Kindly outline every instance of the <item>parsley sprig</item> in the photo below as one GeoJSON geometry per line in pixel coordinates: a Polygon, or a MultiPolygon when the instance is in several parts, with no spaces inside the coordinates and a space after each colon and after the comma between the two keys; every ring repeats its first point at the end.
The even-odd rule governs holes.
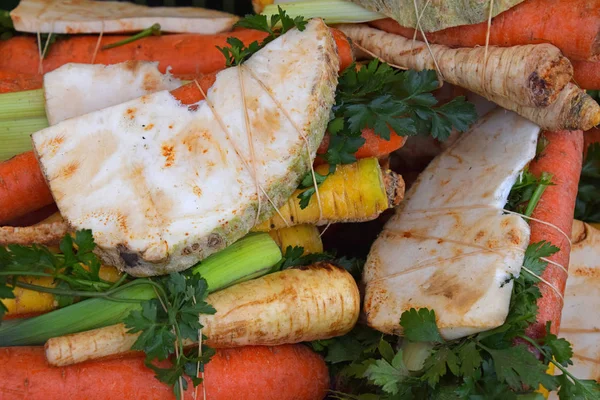
{"type": "Polygon", "coordinates": [[[205,301],[208,294],[208,286],[205,280],[197,275],[176,273],[171,273],[169,276],[157,279],[157,298],[141,302],[142,310],[133,310],[124,321],[129,333],[142,332],[132,347],[133,350],[142,350],[146,355],[145,364],[154,371],[157,379],[172,386],[177,399],[181,399],[188,386],[185,376],[190,378],[195,387],[202,382],[197,375],[197,368],[201,371],[214,353],[212,349],[205,346],[201,355],[197,347],[190,350],[184,349],[184,343],[186,339],[196,343],[205,338],[199,338],[199,331],[204,327],[200,324],[198,316],[202,314],[214,314],[216,310],[205,301]],[[154,365],[153,360],[163,361],[170,357],[173,363],[167,368],[154,365]]]}
{"type": "Polygon", "coordinates": [[[313,348],[324,353],[338,375],[339,391],[332,396],[339,399],[464,399],[514,399],[537,398],[534,391],[541,385],[550,390],[558,390],[560,399],[597,399],[600,395],[600,385],[594,381],[577,379],[566,369],[572,362],[573,351],[569,343],[550,332],[550,323],[546,327],[546,335],[538,341],[526,335],[525,330],[537,317],[537,300],[542,296],[536,285],[539,280],[535,275],[541,274],[548,264],[540,259],[554,254],[559,249],[546,242],[529,245],[525,255],[524,266],[535,274],[523,273],[513,279],[513,292],[508,316],[505,323],[498,328],[461,339],[447,341],[442,338],[437,327],[435,311],[426,309],[411,309],[402,314],[400,322],[404,332],[404,347],[393,352],[394,338],[365,328],[356,329],[346,336],[325,342],[313,342],[313,348]],[[409,371],[404,360],[405,352],[411,343],[429,343],[431,349],[419,371],[409,371]],[[558,376],[551,376],[546,373],[548,363],[553,363],[563,374],[558,376]],[[529,350],[528,346],[535,348],[541,356],[540,360],[529,350]]]}
{"type": "Polygon", "coordinates": [[[587,150],[587,155],[583,164],[581,173],[575,210],[575,218],[581,220],[588,222],[600,222],[600,143],[592,143],[587,150]]]}
{"type": "Polygon", "coordinates": [[[287,15],[285,11],[278,6],[278,14],[273,14],[269,19],[267,16],[259,14],[255,15],[247,15],[233,26],[262,31],[267,33],[268,35],[262,42],[254,41],[247,46],[238,38],[230,37],[227,40],[228,47],[217,47],[225,57],[227,67],[235,66],[240,64],[247,60],[250,56],[281,35],[294,28],[303,31],[307,23],[303,17],[299,16],[292,18],[287,15]]]}
{"type": "Polygon", "coordinates": [[[300,246],[288,246],[285,251],[282,260],[273,268],[277,271],[299,266],[307,266],[319,262],[327,261],[328,262],[333,263],[343,268],[351,274],[356,280],[361,280],[360,279],[364,265],[364,260],[343,256],[337,256],[336,252],[333,251],[320,253],[311,253],[304,255],[304,248],[300,246]]]}
{"type": "Polygon", "coordinates": [[[553,185],[552,180],[552,175],[544,171],[538,178],[526,168],[519,176],[512,188],[507,201],[506,209],[520,213],[527,216],[531,216],[542,195],[548,186],[553,185]]]}

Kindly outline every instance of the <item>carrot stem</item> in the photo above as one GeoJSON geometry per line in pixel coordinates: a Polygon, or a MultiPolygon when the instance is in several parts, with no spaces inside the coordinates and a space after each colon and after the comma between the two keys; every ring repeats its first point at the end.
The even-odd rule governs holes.
{"type": "Polygon", "coordinates": [[[106,45],[102,47],[102,50],[110,49],[131,43],[142,38],[152,36],[160,36],[161,32],[161,28],[160,24],[156,23],[150,27],[130,37],[117,42],[106,45]]]}

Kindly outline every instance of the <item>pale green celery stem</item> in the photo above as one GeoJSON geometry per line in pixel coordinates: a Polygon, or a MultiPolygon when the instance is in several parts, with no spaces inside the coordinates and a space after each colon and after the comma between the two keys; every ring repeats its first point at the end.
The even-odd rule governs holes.
{"type": "Polygon", "coordinates": [[[301,1],[288,3],[267,5],[263,10],[262,14],[268,16],[274,14],[278,14],[278,6],[291,17],[304,16],[306,19],[318,17],[323,19],[327,24],[348,23],[358,23],[371,21],[379,19],[386,18],[384,15],[368,10],[358,5],[345,0],[316,0],[312,1],[301,1]]]}
{"type": "Polygon", "coordinates": [[[425,360],[428,358],[431,353],[433,348],[433,344],[429,342],[411,342],[405,339],[402,345],[403,357],[403,361],[406,367],[410,371],[419,371],[423,368],[425,360]]]}
{"type": "Polygon", "coordinates": [[[13,156],[32,149],[31,134],[49,126],[45,116],[40,116],[23,119],[0,119],[0,161],[3,161],[13,156]]]}
{"type": "Polygon", "coordinates": [[[0,94],[0,122],[4,120],[10,120],[37,117],[46,117],[45,102],[43,89],[38,89],[32,90],[0,94]]]}
{"type": "MultiPolygon", "coordinates": [[[[141,309],[140,302],[117,302],[101,298],[93,298],[30,319],[2,321],[0,328],[0,347],[5,346],[39,345],[51,338],[89,330],[119,323],[133,310],[141,309]]],[[[235,284],[267,274],[282,257],[280,249],[267,233],[249,235],[223,250],[209,257],[192,269],[192,273],[199,273],[208,283],[209,292],[213,292],[235,284]]],[[[114,295],[120,299],[147,300],[155,297],[154,289],[148,285],[137,285],[123,290],[114,295]]]]}

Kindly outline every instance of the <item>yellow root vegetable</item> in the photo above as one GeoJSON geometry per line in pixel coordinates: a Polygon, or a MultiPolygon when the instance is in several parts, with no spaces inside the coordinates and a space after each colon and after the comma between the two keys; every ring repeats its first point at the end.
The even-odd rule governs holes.
{"type": "MultiPolygon", "coordinates": [[[[251,345],[276,345],[324,339],[342,335],[350,331],[357,322],[360,308],[360,295],[356,283],[350,274],[342,269],[327,263],[318,263],[311,266],[288,269],[239,284],[209,295],[206,301],[218,311],[213,315],[200,315],[200,321],[203,326],[202,334],[207,337],[206,343],[213,348],[227,348],[251,345]]],[[[46,342],[46,358],[51,365],[63,366],[99,358],[128,352],[139,334],[129,334],[123,324],[51,339],[46,342]]],[[[194,344],[187,341],[186,346],[194,344]]]]}
{"type": "MultiPolygon", "coordinates": [[[[53,294],[47,293],[16,287],[14,291],[15,299],[2,299],[1,301],[8,309],[6,316],[11,318],[44,313],[54,310],[58,305],[53,294]]],[[[111,266],[101,266],[99,273],[100,278],[106,281],[113,282],[117,281],[120,277],[120,272],[115,268],[111,266]]],[[[25,283],[47,287],[53,287],[54,283],[52,278],[43,277],[39,278],[30,277],[26,277],[21,279],[25,283]]]]}
{"type": "Polygon", "coordinates": [[[571,79],[573,74],[573,67],[567,58],[563,56],[559,49],[549,44],[528,45],[509,47],[500,47],[490,46],[487,51],[487,61],[485,57],[486,51],[485,47],[453,49],[442,45],[430,45],[430,49],[422,42],[409,39],[364,25],[351,24],[337,26],[359,46],[368,50],[387,62],[415,70],[438,69],[444,80],[485,96],[489,95],[505,97],[517,104],[532,107],[543,107],[553,103],[557,99],[560,92],[571,79]]]}
{"type": "MultiPolygon", "coordinates": [[[[300,201],[297,197],[302,190],[296,191],[283,206],[279,208],[279,212],[268,220],[254,227],[253,231],[268,231],[301,224],[325,225],[329,223],[348,222],[361,222],[375,219],[385,210],[398,204],[404,196],[404,182],[400,176],[390,171],[382,171],[376,158],[365,158],[351,164],[337,166],[336,172],[328,177],[319,187],[319,193],[321,202],[322,218],[320,218],[320,210],[316,195],[313,195],[307,207],[300,209],[300,201]]],[[[326,174],[329,167],[325,165],[321,165],[315,170],[322,174],[326,174]]]]}
{"type": "Polygon", "coordinates": [[[307,224],[302,225],[294,226],[287,228],[283,228],[270,231],[269,234],[284,253],[288,247],[304,247],[304,254],[317,253],[323,253],[323,244],[320,235],[320,233],[316,226],[307,224]]]}
{"type": "Polygon", "coordinates": [[[0,227],[0,246],[5,246],[9,244],[29,245],[33,244],[54,245],[60,241],[68,231],[68,227],[58,212],[51,216],[37,224],[26,227],[18,227],[4,226],[0,227]]]}

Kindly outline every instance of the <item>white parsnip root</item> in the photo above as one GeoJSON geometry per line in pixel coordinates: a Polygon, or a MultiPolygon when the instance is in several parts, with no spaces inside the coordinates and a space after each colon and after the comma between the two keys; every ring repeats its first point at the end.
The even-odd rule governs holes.
{"type": "MultiPolygon", "coordinates": [[[[200,322],[204,326],[202,333],[207,337],[206,344],[215,348],[227,348],[251,345],[275,345],[323,339],[343,335],[352,329],[358,320],[360,305],[360,295],[353,277],[343,269],[327,263],[318,263],[310,266],[289,269],[236,285],[208,296],[207,301],[218,311],[213,315],[200,315],[200,322]]],[[[65,366],[85,361],[128,352],[140,334],[129,334],[123,323],[90,331],[50,339],[46,344],[46,356],[49,363],[56,366],[65,366]]],[[[188,341],[185,346],[194,345],[188,341]]]]}
{"type": "Polygon", "coordinates": [[[572,78],[573,69],[570,63],[554,45],[544,44],[504,47],[491,46],[487,48],[487,62],[485,47],[453,49],[442,45],[430,45],[430,50],[423,42],[415,41],[360,24],[344,24],[337,26],[356,44],[372,53],[384,61],[414,70],[437,69],[445,81],[460,86],[485,97],[510,110],[514,111],[531,120],[547,130],[574,129],[588,130],[600,122],[600,107],[584,91],[569,83],[572,78]]]}

